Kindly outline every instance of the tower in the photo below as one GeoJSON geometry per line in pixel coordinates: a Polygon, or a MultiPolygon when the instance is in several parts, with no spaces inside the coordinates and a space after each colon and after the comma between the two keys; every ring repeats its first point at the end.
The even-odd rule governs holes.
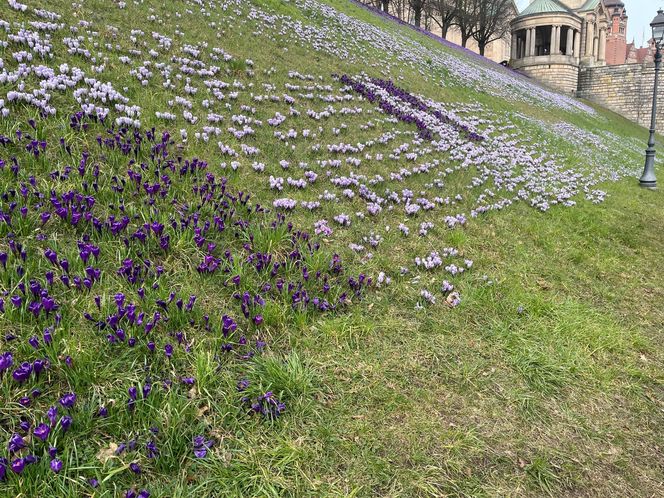
{"type": "Polygon", "coordinates": [[[609,65],[626,64],[627,52],[626,34],[628,17],[623,1],[618,0],[604,0],[604,4],[608,12],[609,21],[609,25],[606,42],[606,63],[609,65]]]}

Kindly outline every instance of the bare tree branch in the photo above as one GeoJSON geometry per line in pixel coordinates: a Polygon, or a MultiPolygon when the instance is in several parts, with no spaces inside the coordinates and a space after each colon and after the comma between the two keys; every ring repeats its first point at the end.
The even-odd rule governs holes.
{"type": "Polygon", "coordinates": [[[455,0],[429,0],[427,7],[431,19],[438,25],[441,30],[441,34],[443,38],[446,38],[448,30],[452,26],[457,15],[455,0]]]}
{"type": "Polygon", "coordinates": [[[486,46],[493,41],[503,38],[510,28],[510,19],[512,14],[513,6],[512,0],[473,0],[476,4],[474,11],[476,14],[476,26],[471,36],[477,42],[480,55],[484,55],[486,46]]]}
{"type": "Polygon", "coordinates": [[[408,0],[409,6],[412,10],[414,18],[414,23],[416,27],[421,27],[421,23],[422,15],[427,4],[428,0],[408,0]]]}

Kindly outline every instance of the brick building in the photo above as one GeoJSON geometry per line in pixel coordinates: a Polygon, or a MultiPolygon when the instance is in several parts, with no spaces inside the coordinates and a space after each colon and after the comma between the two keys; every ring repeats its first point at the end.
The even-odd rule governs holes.
{"type": "Polygon", "coordinates": [[[627,56],[627,44],[626,40],[627,24],[628,18],[624,3],[620,0],[604,0],[604,4],[606,8],[609,21],[606,38],[606,65],[612,65],[625,64],[627,56]]]}

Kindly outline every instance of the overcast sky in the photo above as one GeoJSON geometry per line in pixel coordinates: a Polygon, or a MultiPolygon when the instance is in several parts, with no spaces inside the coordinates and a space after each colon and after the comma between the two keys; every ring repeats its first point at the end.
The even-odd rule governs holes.
{"type": "MultiPolygon", "coordinates": [[[[628,43],[634,40],[637,46],[643,45],[644,39],[644,29],[646,41],[650,37],[651,29],[649,25],[657,13],[658,8],[664,8],[664,0],[622,0],[625,4],[629,16],[627,38],[628,43]]],[[[516,0],[518,6],[522,11],[530,2],[530,0],[516,0]]]]}

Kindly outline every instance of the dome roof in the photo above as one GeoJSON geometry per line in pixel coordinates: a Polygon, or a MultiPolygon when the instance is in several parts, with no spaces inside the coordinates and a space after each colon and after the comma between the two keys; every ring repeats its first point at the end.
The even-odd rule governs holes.
{"type": "MultiPolygon", "coordinates": [[[[591,11],[595,9],[600,2],[600,0],[587,0],[585,4],[578,9],[580,11],[591,11]]],[[[605,4],[606,6],[606,1],[605,4]]]]}
{"type": "Polygon", "coordinates": [[[563,13],[572,14],[571,10],[557,0],[535,0],[519,14],[519,17],[541,14],[552,13],[563,13]]]}

